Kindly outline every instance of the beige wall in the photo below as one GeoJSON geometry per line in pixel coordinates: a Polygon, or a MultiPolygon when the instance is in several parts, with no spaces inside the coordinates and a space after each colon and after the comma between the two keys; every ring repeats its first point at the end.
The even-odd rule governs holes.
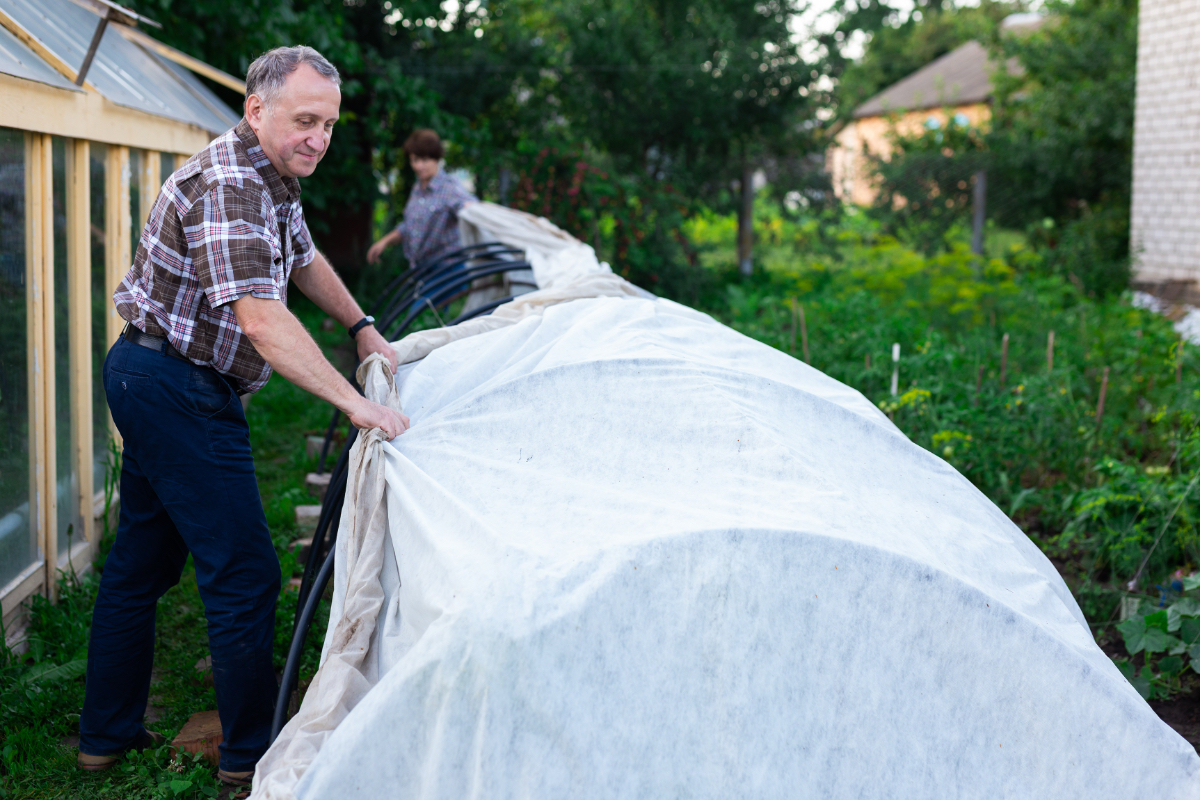
{"type": "Polygon", "coordinates": [[[1196,282],[1200,280],[1200,46],[1200,3],[1195,0],[1142,0],[1140,9],[1133,166],[1132,239],[1136,281],[1146,283],[1181,281],[1192,282],[1191,298],[1197,298],[1196,282]]]}
{"type": "Polygon", "coordinates": [[[990,118],[990,106],[981,103],[960,106],[949,109],[939,108],[908,112],[897,117],[867,117],[851,121],[836,137],[836,144],[827,151],[827,163],[835,193],[840,200],[864,206],[872,204],[877,193],[869,161],[864,150],[878,157],[888,158],[891,153],[890,137],[897,133],[909,135],[920,131],[932,117],[944,125],[957,114],[963,114],[973,127],[983,126],[990,118]]]}

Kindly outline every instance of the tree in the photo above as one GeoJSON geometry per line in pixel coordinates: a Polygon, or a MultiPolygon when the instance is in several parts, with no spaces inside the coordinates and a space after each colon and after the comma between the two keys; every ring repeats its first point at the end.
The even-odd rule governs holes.
{"type": "Polygon", "coordinates": [[[789,18],[806,6],[797,0],[766,0],[750,7],[738,0],[585,0],[556,5],[560,56],[545,96],[571,125],[612,158],[616,169],[647,181],[667,181],[686,195],[717,203],[733,182],[739,186],[739,259],[748,267],[753,173],[770,157],[812,149],[811,121],[820,105],[813,87],[819,75],[803,60],[788,28],[789,18]]]}
{"type": "Polygon", "coordinates": [[[1128,283],[1129,233],[1137,37],[1137,0],[1056,0],[1047,7],[1051,17],[1041,31],[1027,38],[1006,38],[1001,45],[1002,56],[1020,59],[1024,74],[998,75],[993,130],[987,141],[992,154],[992,187],[1005,201],[995,204],[999,221],[1014,227],[1032,226],[1048,219],[1055,223],[1048,238],[1058,266],[1081,281],[1087,289],[1098,294],[1122,290],[1128,283]]]}

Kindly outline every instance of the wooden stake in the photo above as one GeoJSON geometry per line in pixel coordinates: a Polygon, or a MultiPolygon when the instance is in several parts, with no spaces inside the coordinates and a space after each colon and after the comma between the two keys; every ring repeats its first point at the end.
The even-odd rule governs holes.
{"type": "Polygon", "coordinates": [[[865,354],[865,369],[869,371],[871,368],[871,356],[869,352],[865,354]]]}
{"type": "Polygon", "coordinates": [[[1049,331],[1047,345],[1047,371],[1052,373],[1053,369],[1054,353],[1055,333],[1053,329],[1049,331]]]}
{"type": "Polygon", "coordinates": [[[1098,403],[1096,414],[1096,421],[1098,427],[1104,411],[1105,402],[1109,379],[1110,368],[1106,366],[1103,371],[1098,403]]]}
{"type": "Polygon", "coordinates": [[[1009,334],[1005,333],[1002,338],[1002,348],[999,381],[1001,389],[1005,388],[1009,338],[1009,334]]]}
{"type": "Polygon", "coordinates": [[[898,395],[898,367],[900,355],[900,343],[894,343],[892,350],[893,370],[890,387],[892,396],[898,395]]]}
{"type": "Polygon", "coordinates": [[[789,352],[794,354],[796,350],[797,336],[797,314],[796,316],[797,301],[795,297],[791,297],[789,301],[791,308],[791,330],[790,347],[789,352]]]}
{"type": "Polygon", "coordinates": [[[796,304],[794,307],[798,316],[801,338],[803,354],[805,363],[811,363],[808,340],[805,316],[802,305],[796,304]]]}

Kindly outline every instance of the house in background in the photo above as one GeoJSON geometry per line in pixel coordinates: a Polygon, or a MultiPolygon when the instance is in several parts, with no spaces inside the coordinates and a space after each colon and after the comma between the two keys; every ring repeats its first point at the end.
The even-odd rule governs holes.
{"type": "MultiPolygon", "coordinates": [[[[826,161],[835,193],[840,200],[858,205],[872,205],[877,193],[871,162],[872,158],[888,159],[892,151],[891,138],[894,134],[911,135],[924,128],[941,126],[952,122],[978,127],[990,121],[993,89],[991,79],[996,68],[984,46],[976,41],[969,41],[893,85],[855,109],[851,121],[835,136],[835,144],[827,152],[826,161]]],[[[1039,14],[1014,14],[1003,21],[1002,30],[1006,35],[1030,32],[1040,27],[1043,19],[1039,14]]]]}
{"type": "Polygon", "coordinates": [[[1139,15],[1138,55],[1133,158],[1131,229],[1135,285],[1169,300],[1200,306],[1200,47],[1200,4],[1193,0],[1141,0],[1139,15]]]}

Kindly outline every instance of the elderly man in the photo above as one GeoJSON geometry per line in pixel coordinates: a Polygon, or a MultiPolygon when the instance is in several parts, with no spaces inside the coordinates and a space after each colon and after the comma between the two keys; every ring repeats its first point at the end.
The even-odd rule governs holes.
{"type": "Polygon", "coordinates": [[[129,323],[104,362],[104,385],[112,416],[124,439],[119,528],[104,568],[93,617],[84,708],[80,720],[79,767],[92,771],[109,768],[123,751],[151,746],[162,739],[143,727],[152,667],[156,602],[178,579],[190,553],[205,606],[216,696],[223,730],[219,776],[228,783],[246,783],[267,746],[277,684],[272,662],[273,624],[281,577],[257,488],[247,425],[238,395],[259,390],[273,371],[340,409],[361,429],[380,428],[391,438],[408,428],[406,417],[362,397],[332,366],[285,304],[289,278],[317,305],[348,328],[361,357],[380,352],[394,362],[395,354],[312,243],[303,214],[298,179],[312,174],[327,151],[341,103],[338,71],[312,47],[274,49],[255,60],[248,71],[244,119],[168,178],[142,234],[133,266],[113,296],[118,311],[129,323]]]}
{"type": "Polygon", "coordinates": [[[411,266],[425,263],[462,246],[457,223],[457,213],[466,203],[477,202],[477,198],[440,167],[445,151],[436,131],[418,128],[403,144],[418,183],[413,189],[405,207],[403,220],[397,227],[372,245],[368,252],[368,262],[374,264],[379,261],[385,249],[397,243],[402,243],[404,254],[411,266]]]}

